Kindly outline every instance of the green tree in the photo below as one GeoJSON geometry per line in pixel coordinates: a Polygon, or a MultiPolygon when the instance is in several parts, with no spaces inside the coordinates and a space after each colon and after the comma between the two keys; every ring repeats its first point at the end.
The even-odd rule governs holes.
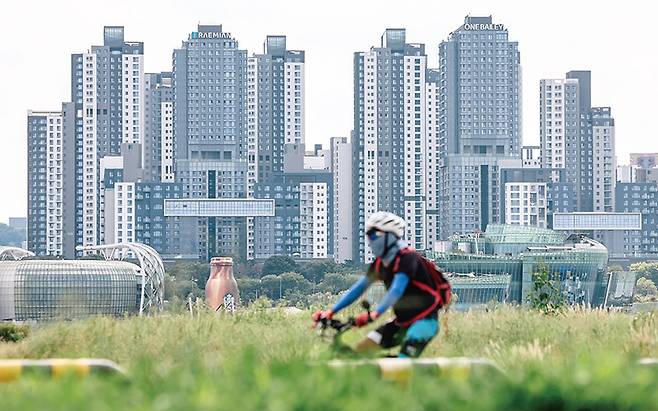
{"type": "Polygon", "coordinates": [[[297,264],[292,257],[286,256],[272,256],[267,259],[264,263],[262,271],[262,276],[273,275],[278,275],[282,273],[289,272],[295,272],[299,271],[297,264]]]}
{"type": "Polygon", "coordinates": [[[208,279],[210,271],[210,267],[208,263],[198,262],[178,262],[166,268],[166,271],[176,279],[182,281],[189,280],[194,282],[200,290],[205,290],[205,285],[208,279]]]}
{"type": "Polygon", "coordinates": [[[358,277],[357,275],[346,273],[327,273],[324,277],[323,281],[318,286],[319,290],[323,292],[328,292],[334,294],[338,294],[338,293],[347,289],[355,282],[358,277]]]}
{"type": "Polygon", "coordinates": [[[13,246],[20,247],[25,239],[24,233],[11,227],[4,223],[0,223],[0,246],[13,246]]]}
{"type": "Polygon", "coordinates": [[[331,260],[322,260],[318,261],[314,261],[308,262],[300,266],[300,273],[308,280],[314,283],[320,283],[323,279],[326,273],[333,272],[341,271],[342,267],[331,260]]]}
{"type": "Polygon", "coordinates": [[[279,295],[283,296],[283,286],[280,282],[278,276],[269,274],[264,276],[260,280],[260,289],[263,294],[272,300],[279,299],[279,295]]]}
{"type": "Polygon", "coordinates": [[[295,272],[286,272],[278,276],[282,284],[284,294],[287,290],[294,290],[298,291],[303,294],[306,294],[310,292],[313,286],[313,284],[306,279],[300,274],[295,272]]]}
{"type": "Polygon", "coordinates": [[[559,274],[552,275],[548,271],[548,267],[544,264],[540,264],[537,268],[536,272],[532,274],[533,283],[533,287],[529,295],[529,302],[532,307],[548,314],[558,312],[565,304],[565,302],[560,285],[559,274]]]}
{"type": "Polygon", "coordinates": [[[287,272],[279,275],[265,275],[260,280],[260,291],[273,301],[285,297],[286,293],[291,293],[308,294],[314,285],[304,278],[301,274],[293,272],[287,272]]]}
{"type": "Polygon", "coordinates": [[[638,277],[644,277],[651,280],[654,284],[658,284],[658,262],[654,261],[648,261],[644,262],[636,263],[630,266],[630,270],[636,273],[638,277]]]}
{"type": "Polygon", "coordinates": [[[175,277],[168,273],[165,276],[164,288],[165,286],[165,299],[171,301],[176,299],[187,300],[188,296],[191,296],[194,301],[196,297],[202,298],[206,297],[204,291],[197,286],[196,282],[189,278],[175,277]]]}
{"type": "Polygon", "coordinates": [[[658,301],[658,288],[655,283],[651,280],[644,277],[640,277],[637,281],[635,289],[635,293],[634,298],[636,302],[641,302],[658,301]]]}
{"type": "Polygon", "coordinates": [[[264,293],[261,289],[262,285],[260,279],[248,278],[236,278],[241,301],[244,305],[252,302],[259,298],[264,293]]]}

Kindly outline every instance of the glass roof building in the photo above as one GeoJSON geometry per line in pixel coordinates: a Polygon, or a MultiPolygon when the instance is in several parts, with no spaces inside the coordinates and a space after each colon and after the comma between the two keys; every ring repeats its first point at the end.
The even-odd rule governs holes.
{"type": "Polygon", "coordinates": [[[137,265],[122,261],[86,260],[22,260],[0,262],[0,320],[37,321],[60,319],[76,319],[94,315],[122,316],[126,314],[137,313],[139,309],[141,286],[141,270],[137,265]]]}
{"type": "Polygon", "coordinates": [[[489,275],[482,275],[478,276],[472,275],[458,275],[452,274],[448,279],[452,287],[453,298],[450,304],[457,309],[464,309],[493,302],[509,302],[509,297],[511,281],[511,275],[507,274],[489,275]]]}
{"type": "Polygon", "coordinates": [[[604,245],[582,235],[568,235],[547,229],[525,226],[488,224],[486,232],[452,237],[445,252],[426,252],[428,256],[456,282],[453,288],[462,307],[488,302],[465,292],[460,299],[458,281],[460,275],[470,276],[471,287],[491,289],[491,276],[510,276],[509,293],[507,299],[501,299],[501,294],[490,293],[493,300],[522,303],[527,301],[533,286],[533,274],[545,267],[550,275],[559,281],[560,286],[567,301],[574,304],[599,305],[603,303],[608,280],[605,271],[608,259],[608,251],[604,245]]]}

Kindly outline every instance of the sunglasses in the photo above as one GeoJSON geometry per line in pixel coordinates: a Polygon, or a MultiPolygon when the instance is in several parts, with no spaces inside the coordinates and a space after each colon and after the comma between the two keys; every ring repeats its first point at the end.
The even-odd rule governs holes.
{"type": "Polygon", "coordinates": [[[383,231],[375,230],[374,229],[369,231],[366,234],[367,238],[371,241],[373,241],[377,238],[380,237],[385,234],[383,231]]]}

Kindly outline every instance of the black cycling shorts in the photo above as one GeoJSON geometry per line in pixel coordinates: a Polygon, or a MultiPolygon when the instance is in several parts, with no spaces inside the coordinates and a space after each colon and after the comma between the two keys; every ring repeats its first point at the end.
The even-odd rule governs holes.
{"type": "Polygon", "coordinates": [[[367,338],[384,348],[389,348],[401,345],[406,333],[406,329],[395,323],[395,317],[378,328],[368,333],[367,338]]]}

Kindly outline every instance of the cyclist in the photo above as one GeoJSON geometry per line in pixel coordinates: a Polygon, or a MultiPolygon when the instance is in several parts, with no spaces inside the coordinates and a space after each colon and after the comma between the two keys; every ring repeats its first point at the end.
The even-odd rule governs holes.
{"type": "Polygon", "coordinates": [[[395,317],[367,335],[356,347],[357,352],[373,351],[379,347],[388,348],[400,345],[399,357],[418,357],[439,329],[438,314],[441,304],[433,290],[434,282],[424,263],[421,255],[407,245],[402,239],[406,223],[403,219],[392,213],[380,211],[370,216],[366,223],[366,234],[369,245],[376,258],[367,271],[330,310],[319,311],[313,314],[313,320],[316,325],[321,319],[328,319],[357,300],[374,281],[382,281],[388,291],[374,311],[361,313],[355,319],[355,325],[361,327],[376,320],[392,306],[395,317]]]}

